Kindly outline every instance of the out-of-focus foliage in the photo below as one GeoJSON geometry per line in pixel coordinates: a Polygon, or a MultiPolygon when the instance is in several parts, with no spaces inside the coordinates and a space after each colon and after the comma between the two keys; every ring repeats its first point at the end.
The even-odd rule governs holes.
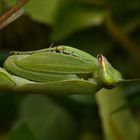
{"type": "Polygon", "coordinates": [[[53,140],[57,138],[59,139],[57,140],[65,140],[65,139],[69,140],[73,139],[73,136],[76,131],[76,124],[74,119],[66,110],[62,108],[58,105],[52,101],[48,98],[44,96],[38,95],[31,95],[27,97],[26,97],[23,102],[20,106],[19,111],[19,119],[10,135],[10,139],[13,140],[18,140],[23,135],[29,134],[30,137],[25,138],[29,140],[32,135],[36,138],[32,138],[33,140],[40,139],[44,140],[48,139],[53,140]],[[20,137],[18,137],[16,136],[20,134],[20,137]]]}
{"type": "MultiPolygon", "coordinates": [[[[100,53],[103,53],[109,60],[113,66],[119,70],[123,74],[125,78],[140,78],[140,0],[55,0],[44,0],[40,1],[36,0],[30,0],[24,8],[26,14],[0,31],[0,63],[2,67],[5,58],[8,56],[8,52],[14,50],[34,50],[48,47],[53,43],[55,44],[53,45],[62,44],[75,47],[86,51],[95,56],[100,53]]],[[[115,134],[124,134],[123,140],[132,140],[132,136],[135,140],[139,140],[140,114],[140,82],[134,82],[123,84],[117,92],[115,92],[116,96],[106,96],[112,93],[112,91],[104,91],[104,96],[102,91],[95,96],[77,96],[51,97],[47,97],[44,95],[25,95],[12,95],[9,93],[0,93],[0,139],[2,140],[6,139],[13,140],[25,139],[30,140],[67,140],[71,139],[80,140],[100,140],[106,138],[108,140],[116,136],[115,134]],[[112,122],[113,126],[112,128],[108,122],[112,116],[111,111],[121,118],[114,117],[112,122]],[[125,122],[126,118],[131,125],[125,122]],[[125,137],[126,132],[128,136],[125,137]]],[[[0,0],[0,13],[16,2],[15,0],[0,0]]]]}
{"type": "Polygon", "coordinates": [[[97,102],[100,109],[101,119],[102,119],[103,127],[105,134],[105,139],[108,140],[118,140],[120,139],[125,140],[129,140],[133,139],[134,140],[138,140],[139,138],[139,127],[133,116],[128,108],[124,110],[113,111],[127,104],[125,97],[121,94],[121,90],[118,88],[116,88],[109,92],[111,92],[111,94],[108,94],[105,89],[100,91],[96,96],[97,102]]]}

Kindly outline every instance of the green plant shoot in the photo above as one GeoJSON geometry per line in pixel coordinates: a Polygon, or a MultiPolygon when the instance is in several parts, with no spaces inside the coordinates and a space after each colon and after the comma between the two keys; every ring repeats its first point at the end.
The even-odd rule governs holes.
{"type": "Polygon", "coordinates": [[[25,91],[25,90],[29,91],[40,92],[54,95],[75,94],[91,94],[95,93],[102,88],[110,89],[115,87],[119,83],[122,81],[122,77],[120,73],[115,69],[112,66],[102,54],[98,55],[96,58],[85,52],[72,47],[64,46],[58,46],[56,47],[28,52],[12,52],[12,55],[8,57],[4,64],[4,69],[1,69],[0,72],[0,85],[4,85],[10,87],[10,89],[17,91],[25,91]]]}

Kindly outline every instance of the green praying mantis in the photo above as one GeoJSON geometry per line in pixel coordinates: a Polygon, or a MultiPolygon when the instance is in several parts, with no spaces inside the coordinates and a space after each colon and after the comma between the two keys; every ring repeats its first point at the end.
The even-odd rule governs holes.
{"type": "Polygon", "coordinates": [[[4,68],[0,68],[0,83],[1,87],[6,87],[13,90],[18,91],[30,91],[43,93],[47,92],[49,94],[54,95],[77,94],[81,94],[83,95],[96,93],[99,90],[103,88],[111,89],[113,88],[123,81],[121,74],[114,68],[102,54],[98,55],[96,58],[85,52],[78,49],[67,46],[58,46],[56,47],[28,52],[12,52],[12,55],[8,57],[4,63],[4,68]]]}
{"type": "MultiPolygon", "coordinates": [[[[12,52],[12,55],[8,57],[4,63],[4,68],[0,68],[0,89],[4,91],[8,90],[16,92],[24,92],[41,93],[53,95],[61,95],[78,94],[83,95],[96,93],[98,91],[103,88],[112,89],[120,83],[125,81],[119,71],[114,68],[102,54],[98,55],[97,58],[85,52],[75,48],[67,46],[61,46],[51,47],[49,48],[35,51],[19,52],[12,52]]],[[[21,8],[28,0],[21,0],[18,4],[0,18],[0,27],[1,29],[14,20],[10,17],[12,16],[15,19],[21,15],[21,8]]]]}

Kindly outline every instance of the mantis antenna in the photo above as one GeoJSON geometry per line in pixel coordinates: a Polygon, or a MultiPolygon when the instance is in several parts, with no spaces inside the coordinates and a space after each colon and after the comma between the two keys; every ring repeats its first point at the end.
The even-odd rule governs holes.
{"type": "Polygon", "coordinates": [[[121,79],[120,78],[119,83],[129,82],[133,82],[140,81],[140,79],[121,79]]]}
{"type": "Polygon", "coordinates": [[[24,13],[24,11],[22,7],[29,1],[27,0],[20,0],[16,3],[18,4],[16,4],[9,10],[8,10],[3,14],[2,15],[0,18],[0,31],[2,29],[10,23],[17,19],[19,17],[24,13]]]}

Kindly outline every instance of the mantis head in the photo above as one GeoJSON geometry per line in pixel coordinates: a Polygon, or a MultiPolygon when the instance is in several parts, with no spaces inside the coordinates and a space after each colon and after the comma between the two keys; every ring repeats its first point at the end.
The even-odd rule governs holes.
{"type": "Polygon", "coordinates": [[[108,89],[114,88],[120,81],[122,78],[121,74],[114,68],[113,67],[108,61],[102,54],[101,54],[97,56],[98,60],[99,68],[98,74],[99,76],[99,80],[104,87],[108,89]]]}

